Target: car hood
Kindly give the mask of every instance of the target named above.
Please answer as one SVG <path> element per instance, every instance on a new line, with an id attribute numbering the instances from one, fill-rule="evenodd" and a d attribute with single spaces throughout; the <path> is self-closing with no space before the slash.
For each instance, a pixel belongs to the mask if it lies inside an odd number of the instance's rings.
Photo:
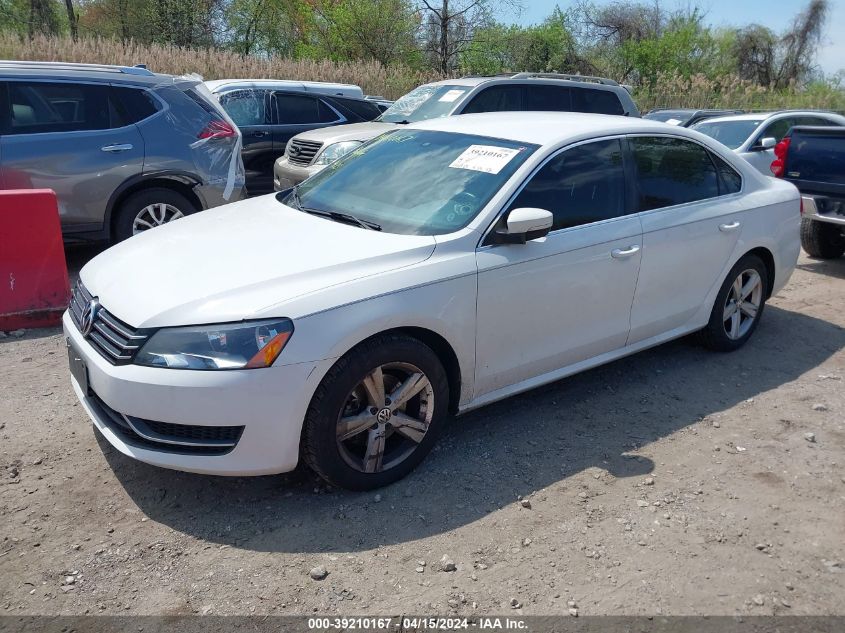
<path id="1" fill-rule="evenodd" d="M 267 195 L 202 212 L 138 235 L 103 252 L 87 264 L 79 274 L 82 282 L 110 313 L 134 327 L 155 327 L 226 322 L 265 317 L 298 317 L 292 300 L 349 282 L 419 263 L 431 256 L 436 244 L 432 236 L 398 235 L 369 230 L 297 211 Z"/>
<path id="2" fill-rule="evenodd" d="M 398 124 L 374 121 L 368 122 L 334 126 L 316 129 L 298 134 L 295 138 L 299 139 L 327 144 L 346 141 L 366 141 L 388 131 L 396 128 Z"/>

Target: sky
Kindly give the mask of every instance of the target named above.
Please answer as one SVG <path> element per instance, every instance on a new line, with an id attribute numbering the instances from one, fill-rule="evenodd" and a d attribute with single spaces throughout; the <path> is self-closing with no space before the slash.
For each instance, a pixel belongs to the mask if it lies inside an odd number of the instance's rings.
<path id="1" fill-rule="evenodd" d="M 715 26 L 742 25 L 756 22 L 779 32 L 788 28 L 796 14 L 806 6 L 807 0 L 690 0 L 689 2 L 677 0 L 663 0 L 662 4 L 668 9 L 686 7 L 690 4 L 700 6 L 706 13 L 706 21 Z M 845 0 L 831 0 L 831 10 L 818 56 L 818 62 L 825 74 L 831 74 L 845 68 L 845 39 L 842 35 L 845 31 Z M 574 0 L 523 0 L 523 10 L 519 15 L 499 16 L 500 20 L 506 22 L 516 22 L 523 25 L 535 24 L 543 21 L 553 10 L 556 4 L 564 10 L 575 4 Z M 593 0 L 598 4 L 608 4 L 612 0 Z"/>

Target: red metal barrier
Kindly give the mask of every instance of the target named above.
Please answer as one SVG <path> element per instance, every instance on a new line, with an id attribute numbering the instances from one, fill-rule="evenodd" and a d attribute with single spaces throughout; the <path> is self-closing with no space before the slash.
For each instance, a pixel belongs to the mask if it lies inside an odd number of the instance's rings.
<path id="1" fill-rule="evenodd" d="M 52 190 L 29 189 L 0 191 L 0 330 L 51 326 L 58 324 L 69 300 L 69 283 L 56 197 Z"/>

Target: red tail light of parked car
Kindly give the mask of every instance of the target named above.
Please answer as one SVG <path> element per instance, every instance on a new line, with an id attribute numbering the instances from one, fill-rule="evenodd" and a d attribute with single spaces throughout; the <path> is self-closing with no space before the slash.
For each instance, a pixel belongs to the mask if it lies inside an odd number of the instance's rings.
<path id="1" fill-rule="evenodd" d="M 786 137 L 779 142 L 774 148 L 776 159 L 771 163 L 770 168 L 775 177 L 783 177 L 785 169 L 785 159 L 791 141 L 790 137 Z"/>
<path id="2" fill-rule="evenodd" d="M 224 120 L 215 119 L 209 122 L 203 130 L 198 135 L 198 139 L 205 139 L 212 138 L 216 139 L 233 137 L 237 135 L 237 132 L 234 127 Z"/>

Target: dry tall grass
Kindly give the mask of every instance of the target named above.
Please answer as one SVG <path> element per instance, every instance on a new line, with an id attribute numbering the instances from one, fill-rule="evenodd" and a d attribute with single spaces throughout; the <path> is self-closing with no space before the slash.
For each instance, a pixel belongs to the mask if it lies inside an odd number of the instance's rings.
<path id="1" fill-rule="evenodd" d="M 396 99 L 418 85 L 440 78 L 435 73 L 417 71 L 400 65 L 385 67 L 375 62 L 336 62 L 324 60 L 294 60 L 276 57 L 243 56 L 229 51 L 208 49 L 196 50 L 163 45 L 142 45 L 131 41 L 126 43 L 102 38 L 88 38 L 73 42 L 70 38 L 38 36 L 31 40 L 9 33 L 0 33 L 0 59 L 42 61 L 56 61 L 129 65 L 145 63 L 152 71 L 173 74 L 198 73 L 206 79 L 235 78 L 268 78 L 339 82 L 360 85 L 366 94 L 374 94 Z"/>
<path id="2" fill-rule="evenodd" d="M 141 45 L 132 41 L 125 43 L 109 39 L 89 38 L 74 42 L 69 38 L 39 36 L 29 40 L 10 33 L 0 33 L 0 59 L 6 59 L 123 64 L 145 63 L 153 71 L 174 74 L 197 73 L 208 79 L 250 77 L 340 82 L 360 85 L 365 93 L 382 95 L 395 99 L 418 85 L 441 78 L 437 73 L 419 71 L 400 65 L 385 67 L 375 62 L 341 62 L 246 56 L 223 50 L 197 50 L 161 45 Z M 677 75 L 667 74 L 660 76 L 653 86 L 645 86 L 635 89 L 634 98 L 641 110 L 645 111 L 656 107 L 739 108 L 750 110 L 790 108 L 809 108 L 845 110 L 845 92 L 828 88 L 777 91 L 729 76 L 716 80 L 701 76 L 686 78 Z"/>
<path id="3" fill-rule="evenodd" d="M 793 89 L 776 91 L 729 75 L 714 81 L 702 75 L 686 78 L 676 75 L 667 74 L 659 77 L 654 87 L 644 86 L 635 91 L 635 100 L 642 111 L 660 107 L 723 108 L 736 108 L 748 110 L 794 109 L 799 108 L 845 111 L 845 91 L 822 86 L 805 89 Z"/>

